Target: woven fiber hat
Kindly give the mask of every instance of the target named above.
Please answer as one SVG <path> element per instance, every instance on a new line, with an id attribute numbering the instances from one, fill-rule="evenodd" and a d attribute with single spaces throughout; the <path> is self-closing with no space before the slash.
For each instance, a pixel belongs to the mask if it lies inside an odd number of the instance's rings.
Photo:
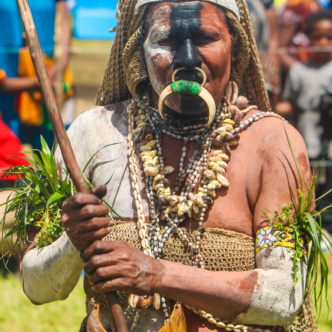
<path id="1" fill-rule="evenodd" d="M 96 105 L 106 105 L 126 100 L 141 94 L 144 90 L 148 88 L 149 80 L 142 47 L 142 43 L 144 36 L 144 15 L 148 6 L 147 0 L 140 0 L 136 1 L 128 0 L 119 0 L 117 7 L 117 23 L 116 34 L 107 65 L 102 83 L 98 89 Z M 257 105 L 260 110 L 265 111 L 270 111 L 270 106 L 259 59 L 255 40 L 251 25 L 247 6 L 245 0 L 204 0 L 220 6 L 224 9 L 231 35 L 236 36 L 236 53 L 234 54 L 235 60 L 232 64 L 230 80 L 234 81 L 239 85 L 240 94 L 246 96 L 251 104 Z M 236 9 L 230 8 L 228 2 L 235 5 Z"/>

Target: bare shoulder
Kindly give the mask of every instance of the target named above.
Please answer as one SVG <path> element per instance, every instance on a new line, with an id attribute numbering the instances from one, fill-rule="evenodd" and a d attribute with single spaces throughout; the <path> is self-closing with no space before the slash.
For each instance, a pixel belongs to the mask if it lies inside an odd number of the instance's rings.
<path id="1" fill-rule="evenodd" d="M 126 108 L 129 102 L 127 101 L 110 105 L 97 107 L 92 108 L 80 114 L 75 120 L 68 130 L 68 135 L 76 158 L 82 169 L 86 165 L 87 161 L 98 151 L 107 145 L 118 143 L 125 143 L 127 139 L 128 128 L 127 127 L 127 117 Z M 62 162 L 62 158 L 61 153 L 58 148 L 55 155 L 56 160 Z M 124 146 L 122 145 L 116 149 L 110 149 L 114 152 Z"/>
<path id="2" fill-rule="evenodd" d="M 247 163 L 248 167 L 248 176 L 246 184 L 248 200 L 254 215 L 253 224 L 255 233 L 259 228 L 266 226 L 266 221 L 262 214 L 262 210 L 266 211 L 272 216 L 275 211 L 280 211 L 283 205 L 291 203 L 290 191 L 294 192 L 301 187 L 301 180 L 304 188 L 307 188 L 311 179 L 311 173 L 305 145 L 301 136 L 297 130 L 285 121 L 272 116 L 268 116 L 251 123 L 243 132 L 241 136 L 241 140 L 245 145 L 245 149 L 250 150 L 250 159 Z M 295 161 L 296 160 L 301 175 L 300 179 Z M 254 114 L 252 113 L 245 118 L 249 118 Z M 292 149 L 295 153 L 293 158 Z"/>
<path id="3" fill-rule="evenodd" d="M 127 117 L 126 108 L 129 101 L 125 101 L 110 105 L 94 107 L 80 114 L 75 120 L 69 129 L 68 134 L 71 135 L 71 131 L 79 129 L 84 132 L 91 130 L 95 131 L 96 127 L 100 125 L 104 125 L 111 126 L 118 129 L 119 131 L 123 131 L 123 126 L 127 124 Z"/>
<path id="4" fill-rule="evenodd" d="M 304 172 L 309 166 L 306 148 L 304 141 L 297 129 L 295 128 L 286 121 L 272 116 L 268 116 L 254 122 L 249 126 L 246 134 L 246 138 L 254 150 L 258 152 L 257 156 L 261 159 L 262 163 L 279 163 L 287 160 L 291 165 L 295 166 L 291 150 L 293 149 L 296 160 L 300 165 Z M 249 114 L 245 119 L 249 118 L 254 114 Z"/>

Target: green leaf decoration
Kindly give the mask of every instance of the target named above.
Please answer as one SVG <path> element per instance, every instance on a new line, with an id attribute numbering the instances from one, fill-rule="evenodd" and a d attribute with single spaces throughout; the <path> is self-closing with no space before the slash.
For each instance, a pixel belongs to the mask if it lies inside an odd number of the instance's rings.
<path id="1" fill-rule="evenodd" d="M 303 193 L 303 184 L 302 177 L 297 160 L 295 156 L 294 152 L 290 139 L 286 130 L 284 126 L 284 129 L 285 133 L 288 143 L 288 144 L 290 148 L 292 156 L 296 166 L 297 171 L 300 181 L 301 190 Z"/>
<path id="2" fill-rule="evenodd" d="M 262 211 L 264 218 L 269 221 L 272 226 L 272 231 L 277 230 L 284 230 L 287 226 L 295 241 L 295 248 L 292 252 L 294 285 L 303 277 L 299 271 L 299 263 L 301 259 L 306 259 L 308 264 L 307 272 L 306 297 L 309 289 L 312 290 L 314 302 L 317 310 L 320 312 L 323 297 L 327 300 L 328 276 L 328 266 L 323 252 L 321 246 L 324 241 L 327 245 L 332 245 L 329 240 L 322 231 L 321 218 L 321 214 L 327 211 L 332 207 L 331 205 L 317 211 L 314 203 L 318 202 L 325 196 L 330 193 L 332 189 L 317 199 L 313 202 L 314 193 L 318 170 L 319 165 L 315 168 L 308 188 L 306 194 L 304 192 L 301 172 L 289 137 L 284 127 L 290 150 L 295 163 L 300 183 L 299 187 L 295 195 L 291 188 L 289 178 L 286 173 L 292 203 L 282 207 L 281 211 L 275 211 L 273 219 L 266 210 Z M 303 251 L 307 251 L 307 257 L 304 257 Z"/>
<path id="3" fill-rule="evenodd" d="M 12 250 L 6 257 L 10 257 L 18 246 L 19 251 L 25 250 L 30 245 L 32 240 L 35 238 L 37 248 L 41 248 L 48 245 L 61 236 L 65 229 L 61 226 L 62 212 L 62 205 L 65 199 L 77 192 L 66 169 L 63 169 L 65 175 L 63 180 L 57 175 L 57 167 L 54 156 L 54 149 L 51 150 L 42 136 L 41 137 L 42 150 L 22 151 L 32 157 L 24 159 L 30 162 L 32 166 L 17 166 L 9 168 L 3 172 L 3 179 L 10 175 L 18 175 L 14 188 L 0 190 L 2 191 L 13 191 L 6 201 L 0 205 L 5 206 L 5 213 L 0 223 L 2 227 L 2 237 L 13 240 Z M 5 221 L 5 215 L 10 212 L 15 212 L 15 222 L 12 228 L 6 232 Z M 89 160 L 84 169 L 90 164 L 94 156 L 101 150 L 107 147 L 116 144 L 109 144 L 96 152 Z M 107 204 L 110 210 L 109 216 L 113 219 L 111 213 L 121 217 Z M 91 190 L 93 187 L 91 183 L 87 181 Z"/>
<path id="4" fill-rule="evenodd" d="M 49 208 L 50 205 L 56 201 L 62 199 L 64 197 L 66 197 L 66 195 L 62 193 L 58 192 L 57 192 L 53 194 L 48 200 L 46 204 L 46 208 Z"/>

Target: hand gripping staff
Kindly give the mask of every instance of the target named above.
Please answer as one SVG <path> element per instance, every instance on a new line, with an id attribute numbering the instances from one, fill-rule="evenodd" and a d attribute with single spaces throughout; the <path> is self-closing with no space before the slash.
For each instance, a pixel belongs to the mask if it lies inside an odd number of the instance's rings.
<path id="1" fill-rule="evenodd" d="M 51 83 L 48 77 L 37 35 L 34 23 L 28 2 L 27 0 L 16 0 L 26 35 L 28 44 L 41 89 L 44 100 L 56 139 L 60 147 L 65 164 L 69 173 L 78 192 L 89 193 L 89 188 L 84 178 L 76 160 L 68 137 L 56 102 Z M 126 322 L 121 308 L 113 291 L 105 294 L 106 295 L 107 303 L 115 325 L 117 332 L 128 332 Z"/>

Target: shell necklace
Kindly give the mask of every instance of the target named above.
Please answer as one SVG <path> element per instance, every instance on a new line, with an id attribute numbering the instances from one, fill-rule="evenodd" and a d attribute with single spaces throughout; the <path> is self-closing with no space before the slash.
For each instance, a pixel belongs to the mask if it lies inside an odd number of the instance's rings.
<path id="1" fill-rule="evenodd" d="M 193 121 L 183 121 L 167 116 L 164 121 L 151 105 L 150 98 L 146 95 L 132 100 L 127 109 L 128 115 L 128 144 L 129 166 L 131 175 L 138 220 L 137 226 L 143 252 L 148 255 L 157 259 L 163 258 L 163 247 L 169 236 L 173 231 L 177 234 L 192 253 L 192 266 L 204 269 L 204 259 L 200 254 L 200 242 L 205 230 L 203 223 L 206 210 L 216 196 L 216 189 L 230 186 L 225 174 L 231 153 L 231 147 L 238 146 L 240 136 L 236 134 L 255 121 L 267 116 L 279 116 L 272 112 L 263 112 L 257 113 L 247 120 L 241 123 L 242 117 L 257 106 L 248 106 L 247 98 L 226 92 L 226 97 L 217 110 L 215 119 L 211 125 L 207 127 L 205 118 Z M 161 149 L 162 134 L 168 135 L 176 139 L 183 140 L 182 153 L 179 164 L 179 172 L 172 190 L 166 177 L 173 172 L 174 168 L 165 164 L 165 158 Z M 161 306 L 166 319 L 169 317 L 169 311 L 164 297 L 157 294 L 140 300 L 138 296 L 131 294 L 129 298 L 129 304 L 128 317 L 130 317 L 130 308 L 142 309 L 152 305 L 157 309 Z M 139 145 L 140 157 L 146 177 L 146 192 L 149 203 L 151 222 L 149 227 L 145 221 L 139 185 L 136 149 Z M 196 240 L 191 242 L 179 226 L 187 217 L 198 221 Z M 194 153 L 184 165 L 187 154 L 187 145 L 191 140 L 196 142 Z M 234 82 L 230 82 L 227 88 L 234 92 Z M 138 317 L 136 310 L 133 328 L 137 325 Z M 212 145 L 216 148 L 210 156 Z M 166 227 L 161 227 L 161 222 L 165 223 Z M 217 322 L 222 322 L 217 318 L 212 318 Z M 196 313 L 196 308 L 190 308 Z"/>

